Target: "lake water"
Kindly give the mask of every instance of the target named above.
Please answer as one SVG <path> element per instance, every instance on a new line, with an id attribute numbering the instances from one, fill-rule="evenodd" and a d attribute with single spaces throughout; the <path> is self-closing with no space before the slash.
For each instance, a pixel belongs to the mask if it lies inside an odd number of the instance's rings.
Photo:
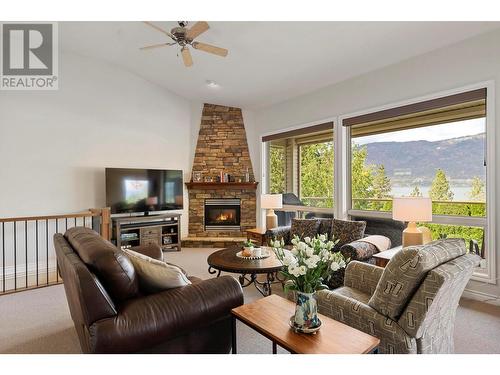
<path id="1" fill-rule="evenodd" d="M 471 187 L 463 187 L 465 186 L 453 187 L 452 185 L 451 189 L 454 194 L 453 200 L 458 201 L 466 201 L 470 200 L 469 196 L 470 190 L 471 192 Z M 392 186 L 392 194 L 394 197 L 409 196 L 414 187 L 402 186 Z M 430 189 L 430 186 L 418 186 L 424 197 L 428 197 L 428 193 Z"/>

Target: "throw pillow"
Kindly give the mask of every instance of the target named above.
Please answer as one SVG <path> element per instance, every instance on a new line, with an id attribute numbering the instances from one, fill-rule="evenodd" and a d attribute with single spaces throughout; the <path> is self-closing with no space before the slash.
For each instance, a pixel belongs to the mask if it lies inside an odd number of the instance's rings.
<path id="1" fill-rule="evenodd" d="M 301 219 L 294 218 L 292 221 L 290 233 L 292 240 L 296 235 L 301 239 L 307 237 L 314 238 L 318 233 L 319 226 L 320 222 L 316 219 Z"/>
<path id="2" fill-rule="evenodd" d="M 139 277 L 139 282 L 142 288 L 145 292 L 152 293 L 164 290 L 185 286 L 191 284 L 189 280 L 180 268 L 152 258 L 131 250 L 124 250 L 129 257 Z"/>
<path id="3" fill-rule="evenodd" d="M 375 254 L 379 252 L 375 245 L 371 243 L 366 242 L 362 241 L 354 241 L 344 245 L 340 248 L 340 252 L 343 254 L 345 258 L 352 260 L 365 261 L 370 259 Z"/>
<path id="4" fill-rule="evenodd" d="M 358 221 L 340 220 L 333 218 L 332 233 L 331 239 L 338 240 L 338 242 L 335 246 L 336 251 L 344 245 L 354 241 L 359 240 L 363 238 L 366 226 L 366 221 Z"/>
<path id="5" fill-rule="evenodd" d="M 332 232 L 333 220 L 332 218 L 318 218 L 319 223 L 318 234 L 322 234 L 326 235 L 329 240 Z"/>

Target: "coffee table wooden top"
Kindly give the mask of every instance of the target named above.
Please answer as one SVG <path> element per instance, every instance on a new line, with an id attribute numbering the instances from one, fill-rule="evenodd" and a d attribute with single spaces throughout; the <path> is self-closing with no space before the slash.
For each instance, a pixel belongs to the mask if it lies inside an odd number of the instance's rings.
<path id="1" fill-rule="evenodd" d="M 296 333 L 289 327 L 289 319 L 294 314 L 295 304 L 290 301 L 276 295 L 272 295 L 232 309 L 232 314 L 238 319 L 290 352 L 302 354 L 362 354 L 372 352 L 380 343 L 379 339 L 323 315 L 318 314 L 323 326 L 316 334 L 308 334 Z"/>
<path id="2" fill-rule="evenodd" d="M 277 259 L 275 254 L 272 252 L 271 256 L 262 259 L 254 260 L 241 258 L 236 256 L 237 253 L 242 250 L 240 246 L 232 247 L 220 250 L 213 253 L 208 257 L 207 262 L 211 267 L 221 271 L 247 274 L 256 273 L 270 273 L 278 271 L 283 267 L 282 263 Z"/>

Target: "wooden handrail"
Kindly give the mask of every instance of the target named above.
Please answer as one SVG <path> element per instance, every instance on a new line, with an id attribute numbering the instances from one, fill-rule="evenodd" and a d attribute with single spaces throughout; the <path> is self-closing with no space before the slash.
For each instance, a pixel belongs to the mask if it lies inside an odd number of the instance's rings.
<path id="1" fill-rule="evenodd" d="M 53 215 L 33 216 L 20 217 L 0 218 L 0 223 L 15 222 L 43 221 L 48 220 L 71 219 L 93 217 L 101 217 L 101 221 L 100 225 L 101 235 L 105 240 L 110 240 L 111 236 L 111 212 L 109 206 L 104 208 L 92 208 L 86 211 L 70 214 Z"/>
<path id="2" fill-rule="evenodd" d="M 93 214 L 91 211 L 86 211 L 84 212 L 71 214 L 57 215 L 38 216 L 18 217 L 4 218 L 0 218 L 0 222 L 14 222 L 29 221 L 55 220 L 57 219 L 76 218 L 84 217 L 101 216 Z"/>

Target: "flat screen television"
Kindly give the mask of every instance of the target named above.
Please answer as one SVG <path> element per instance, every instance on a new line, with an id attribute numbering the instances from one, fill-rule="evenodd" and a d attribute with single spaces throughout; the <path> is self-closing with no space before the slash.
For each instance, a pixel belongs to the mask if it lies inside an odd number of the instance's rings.
<path id="1" fill-rule="evenodd" d="M 111 208 L 111 214 L 124 213 L 148 213 L 154 211 L 177 210 L 183 208 L 183 174 L 181 170 L 130 169 L 114 168 L 105 168 L 106 190 L 106 205 Z"/>

